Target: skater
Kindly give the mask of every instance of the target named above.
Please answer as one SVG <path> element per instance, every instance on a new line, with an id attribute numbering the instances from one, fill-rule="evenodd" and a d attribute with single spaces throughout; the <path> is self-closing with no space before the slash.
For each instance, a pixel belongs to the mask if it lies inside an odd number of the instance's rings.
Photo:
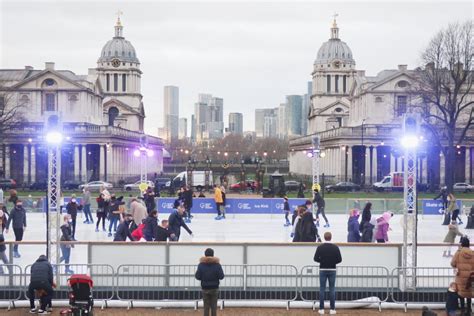
<path id="1" fill-rule="evenodd" d="M 296 229 L 296 227 L 298 223 L 301 219 L 303 215 L 307 210 L 306 208 L 302 206 L 298 206 L 296 210 L 294 211 L 293 218 L 292 231 L 290 235 L 291 238 L 294 238 Z M 294 239 L 292 240 L 295 241 Z"/>
<path id="2" fill-rule="evenodd" d="M 64 261 L 65 263 L 65 274 L 73 274 L 75 271 L 71 270 L 69 264 L 70 260 L 71 248 L 74 248 L 74 244 L 64 243 L 60 243 L 60 247 L 62 255 L 60 259 L 60 263 Z M 64 223 L 60 228 L 62 234 L 60 240 L 61 242 L 65 241 L 68 242 L 73 241 L 71 223 L 71 215 L 67 214 L 63 216 Z"/>
<path id="3" fill-rule="evenodd" d="M 452 282 L 449 287 L 447 291 L 446 299 L 446 303 L 445 308 L 446 306 L 446 312 L 447 316 L 455 316 L 457 315 L 457 311 L 459 308 L 459 300 L 463 298 L 460 298 L 457 292 L 458 292 L 457 286 L 455 282 Z"/>
<path id="4" fill-rule="evenodd" d="M 53 297 L 54 293 L 53 287 L 55 286 L 53 279 L 53 269 L 46 256 L 42 254 L 30 268 L 31 274 L 27 295 L 30 301 L 30 313 L 35 314 L 50 314 L 46 310 L 48 306 L 51 306 L 51 301 Z M 35 305 L 35 290 L 42 290 L 46 293 L 40 301 L 41 305 L 39 310 L 36 310 Z"/>
<path id="5" fill-rule="evenodd" d="M 186 224 L 183 219 L 184 211 L 184 206 L 180 205 L 180 206 L 170 214 L 168 219 L 169 225 L 168 229 L 171 234 L 174 234 L 174 237 L 170 238 L 170 240 L 175 241 L 179 241 L 181 227 L 182 227 L 192 236 L 193 234 L 189 227 Z"/>
<path id="6" fill-rule="evenodd" d="M 451 213 L 451 221 L 458 221 L 459 219 L 459 224 L 462 225 L 463 223 L 459 215 L 460 211 L 458 206 L 456 200 L 455 196 L 451 193 L 448 196 L 448 206 L 447 210 L 450 215 Z"/>
<path id="7" fill-rule="evenodd" d="M 143 230 L 145 226 L 145 225 L 142 221 L 142 223 L 138 225 L 138 226 L 131 234 L 135 241 L 140 241 L 143 240 L 141 239 L 146 240 L 144 239 Z"/>
<path id="8" fill-rule="evenodd" d="M 193 192 L 190 186 L 188 186 L 190 185 L 186 186 L 185 190 L 182 195 L 183 199 L 183 203 L 185 210 L 185 222 L 187 223 L 191 223 L 191 219 L 194 217 L 191 215 L 191 211 L 193 204 Z"/>
<path id="9" fill-rule="evenodd" d="M 82 201 L 83 207 L 83 211 L 86 218 L 84 222 L 82 223 L 89 224 L 94 224 L 93 218 L 92 217 L 91 210 L 90 205 L 91 207 L 91 200 L 90 202 L 91 196 L 91 194 L 88 188 L 84 188 L 83 193 L 83 197 Z"/>
<path id="10" fill-rule="evenodd" d="M 443 253 L 443 257 L 452 257 L 451 253 L 451 249 L 455 242 L 456 235 L 457 236 L 463 236 L 463 234 L 459 231 L 457 223 L 454 219 L 448 227 L 448 232 L 445 237 L 443 242 L 448 244 L 447 248 L 445 249 Z"/>
<path id="11" fill-rule="evenodd" d="M 285 222 L 284 226 L 286 227 L 291 225 L 290 221 L 289 220 L 290 208 L 287 195 L 286 197 L 285 195 L 284 199 L 283 208 L 285 215 Z"/>
<path id="12" fill-rule="evenodd" d="M 116 199 L 115 195 L 112 195 L 111 197 L 109 209 L 109 230 L 108 237 L 112 237 L 112 226 L 114 229 L 114 234 L 117 230 L 118 223 L 120 219 L 120 214 L 123 213 L 123 209 L 122 205 L 126 203 L 122 201 L 123 197 L 123 195 Z"/>
<path id="13" fill-rule="evenodd" d="M 377 219 L 377 231 L 375 235 L 375 239 L 377 240 L 377 243 L 384 243 L 388 242 L 389 220 L 390 222 L 391 217 L 393 217 L 393 213 L 389 212 L 384 212 L 382 216 Z"/>
<path id="14" fill-rule="evenodd" d="M 226 190 L 224 185 L 223 185 L 220 187 L 222 199 L 222 204 L 220 206 L 221 211 L 222 215 L 222 218 L 226 219 Z"/>
<path id="15" fill-rule="evenodd" d="M 473 294 L 473 288 L 471 287 L 473 275 L 474 267 L 474 251 L 470 249 L 470 240 L 466 237 L 461 237 L 461 247 L 455 254 L 451 262 L 451 266 L 457 270 L 455 281 L 458 290 L 458 294 L 461 298 L 461 309 L 464 309 L 464 299 L 468 300 L 467 301 L 467 308 L 462 315 L 471 315 L 472 310 L 471 309 Z"/>
<path id="16" fill-rule="evenodd" d="M 8 235 L 10 225 L 12 222 L 12 225 L 15 237 L 15 241 L 22 241 L 24 232 L 26 228 L 26 212 L 22 205 L 22 201 L 17 198 L 15 206 L 12 210 L 6 226 L 6 232 Z M 22 257 L 18 251 L 18 244 L 14 244 L 13 257 L 16 258 Z"/>
<path id="17" fill-rule="evenodd" d="M 434 199 L 435 200 L 441 199 L 443 206 L 443 208 L 445 211 L 448 207 L 448 193 L 446 188 L 442 188 L 440 192 Z"/>
<path id="18" fill-rule="evenodd" d="M 175 235 L 169 231 L 169 221 L 165 219 L 161 221 L 161 225 L 158 225 L 157 231 L 157 235 L 155 239 L 155 241 L 161 241 L 165 242 L 168 241 L 169 238 L 170 240 L 175 237 Z"/>
<path id="19" fill-rule="evenodd" d="M 298 222 L 295 229 L 295 233 L 294 237 L 293 242 L 313 242 L 320 241 L 320 238 L 318 234 L 318 231 L 314 222 L 313 216 L 311 212 L 307 211 L 303 213 L 301 218 Z"/>
<path id="20" fill-rule="evenodd" d="M 5 239 L 3 235 L 3 234 L 0 233 L 0 259 L 3 263 L 4 265 L 8 265 L 9 263 L 6 253 Z M 0 265 L 0 275 L 2 275 L 5 273 L 2 267 Z M 11 274 L 11 266 L 7 266 L 8 268 L 8 270 Z"/>
<path id="21" fill-rule="evenodd" d="M 128 237 L 131 241 L 135 241 L 135 240 L 131 233 L 131 229 L 130 229 L 133 223 L 133 218 L 131 214 L 125 214 L 122 219 L 120 224 L 118 225 L 116 234 L 115 234 L 113 242 L 114 241 L 126 241 Z"/>
<path id="22" fill-rule="evenodd" d="M 215 218 L 215 220 L 220 220 L 222 219 L 221 212 L 221 206 L 223 202 L 222 197 L 222 193 L 220 189 L 217 185 L 214 185 L 214 198 L 216 206 L 217 211 L 217 215 Z"/>
<path id="23" fill-rule="evenodd" d="M 70 201 L 66 206 L 66 210 L 68 215 L 69 214 L 71 219 L 72 235 L 71 233 L 72 239 L 74 242 L 75 240 L 75 234 L 76 230 L 77 216 L 78 210 L 82 209 L 82 205 L 81 207 L 77 202 L 75 195 L 73 195 Z"/>
<path id="24" fill-rule="evenodd" d="M 371 212 L 372 204 L 371 202 L 367 202 L 363 209 L 362 214 L 360 225 L 360 231 L 361 233 L 365 222 L 370 222 L 371 220 Z"/>
<path id="25" fill-rule="evenodd" d="M 143 221 L 143 220 L 147 218 L 148 215 L 146 207 L 139 200 L 135 198 L 134 197 L 131 201 L 130 206 L 130 212 L 133 217 L 133 222 L 134 220 L 135 224 L 140 225 Z"/>
<path id="26" fill-rule="evenodd" d="M 358 219 L 360 214 L 358 209 L 354 209 L 352 210 L 351 211 L 350 216 L 348 220 L 348 233 L 347 242 L 360 242 L 360 237 L 359 224 Z"/>
<path id="27" fill-rule="evenodd" d="M 6 228 L 6 225 L 8 221 L 8 213 L 6 208 L 1 202 L 0 204 L 0 234 L 4 234 L 3 233 Z"/>
<path id="28" fill-rule="evenodd" d="M 208 315 L 217 316 L 217 302 L 219 294 L 219 286 L 220 280 L 224 279 L 224 273 L 218 257 L 214 257 L 214 250 L 210 248 L 205 250 L 205 256 L 201 258 L 197 270 L 195 274 L 195 278 L 201 282 L 202 293 L 203 297 L 204 309 L 204 316 L 210 316 Z"/>
<path id="29" fill-rule="evenodd" d="M 371 243 L 374 241 L 374 236 L 375 220 L 373 219 L 369 222 L 364 222 L 362 229 L 362 233 L 361 237 L 360 242 L 364 242 Z"/>
<path id="30" fill-rule="evenodd" d="M 146 241 L 153 241 L 156 235 L 157 235 L 158 219 L 158 213 L 156 210 L 152 210 L 149 215 L 144 221 L 143 236 Z"/>
<path id="31" fill-rule="evenodd" d="M 148 214 L 153 210 L 157 209 L 156 208 L 156 204 L 155 197 L 153 191 L 151 187 L 148 187 L 148 188 L 144 194 L 143 198 L 144 198 L 145 203 Z"/>
<path id="32" fill-rule="evenodd" d="M 317 210 L 316 216 L 317 226 L 319 226 L 319 214 L 321 214 L 324 219 L 326 223 L 324 226 L 325 227 L 330 227 L 328 220 L 325 214 L 325 201 L 319 192 L 319 190 L 315 189 L 314 192 L 314 196 L 313 203 L 316 203 L 318 209 Z"/>
<path id="33" fill-rule="evenodd" d="M 104 232 L 106 231 L 105 226 L 105 221 L 107 212 L 106 210 L 108 207 L 109 202 L 105 200 L 104 195 L 103 193 L 100 193 L 96 200 L 98 207 L 96 215 L 97 217 L 96 228 L 95 232 L 99 232 L 99 226 L 102 219 L 102 229 Z"/>

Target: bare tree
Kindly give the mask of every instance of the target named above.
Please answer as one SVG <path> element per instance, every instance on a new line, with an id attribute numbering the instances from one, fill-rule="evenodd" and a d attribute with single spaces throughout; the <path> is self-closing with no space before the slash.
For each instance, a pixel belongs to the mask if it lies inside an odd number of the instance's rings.
<path id="1" fill-rule="evenodd" d="M 15 96 L 9 88 L 5 86 L 0 83 L 0 139 L 4 138 L 6 132 L 17 127 L 20 123 L 24 121 L 24 117 L 23 112 L 24 108 L 24 104 L 17 102 L 14 97 Z"/>
<path id="2" fill-rule="evenodd" d="M 473 24 L 471 20 L 462 24 L 452 24 L 440 31 L 434 36 L 421 56 L 425 66 L 417 69 L 414 80 L 413 91 L 415 95 L 415 107 L 421 112 L 424 128 L 431 132 L 432 138 L 443 151 L 446 163 L 445 180 L 449 193 L 453 189 L 455 169 L 455 147 L 462 144 L 466 139 L 466 135 L 474 124 L 473 71 L 472 67 L 474 50 L 473 43 Z"/>

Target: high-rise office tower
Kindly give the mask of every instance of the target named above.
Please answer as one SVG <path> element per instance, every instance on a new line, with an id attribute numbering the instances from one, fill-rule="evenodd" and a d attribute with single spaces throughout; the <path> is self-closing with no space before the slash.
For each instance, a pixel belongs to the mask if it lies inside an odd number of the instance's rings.
<path id="1" fill-rule="evenodd" d="M 179 121 L 179 139 L 182 139 L 187 137 L 187 118 L 180 118 Z"/>
<path id="2" fill-rule="evenodd" d="M 241 113 L 237 113 L 233 112 L 235 113 L 229 113 L 229 133 L 241 135 L 243 134 L 243 114 Z"/>
<path id="3" fill-rule="evenodd" d="M 164 127 L 167 132 L 167 141 L 171 141 L 173 139 L 177 139 L 179 135 L 179 88 L 175 86 L 165 86 L 164 89 Z"/>

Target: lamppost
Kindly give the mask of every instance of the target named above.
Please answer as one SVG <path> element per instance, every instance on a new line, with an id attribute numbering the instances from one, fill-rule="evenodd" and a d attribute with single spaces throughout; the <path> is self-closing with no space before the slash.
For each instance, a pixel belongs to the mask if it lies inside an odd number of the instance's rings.
<path id="1" fill-rule="evenodd" d="M 192 156 L 189 156 L 188 160 L 187 169 L 187 181 L 186 185 L 190 186 L 191 188 L 193 185 L 193 171 L 195 167 L 196 163 Z"/>
<path id="2" fill-rule="evenodd" d="M 364 129 L 365 119 L 362 120 L 361 131 L 361 143 L 362 155 L 361 155 L 364 159 L 361 160 L 364 161 L 363 170 L 365 171 L 361 173 L 361 182 L 362 186 L 365 186 L 365 172 L 366 174 L 365 165 L 366 165 L 365 160 L 369 158 L 365 156 L 366 152 L 364 145 Z M 360 163 L 359 164 L 360 166 Z"/>
<path id="3" fill-rule="evenodd" d="M 149 149 L 148 148 L 144 146 L 140 146 L 138 149 L 134 150 L 133 155 L 138 158 L 139 156 L 140 160 L 140 183 L 147 183 L 147 171 L 148 173 L 147 166 L 147 159 L 153 157 L 154 153 L 153 150 Z"/>
<path id="4" fill-rule="evenodd" d="M 240 185 L 241 191 L 244 191 L 245 189 L 245 161 L 242 155 L 241 160 L 241 178 Z"/>
<path id="5" fill-rule="evenodd" d="M 210 177 L 211 164 L 212 162 L 208 155 L 207 157 L 206 155 L 206 164 L 205 177 L 205 181 L 206 191 L 209 191 Z"/>

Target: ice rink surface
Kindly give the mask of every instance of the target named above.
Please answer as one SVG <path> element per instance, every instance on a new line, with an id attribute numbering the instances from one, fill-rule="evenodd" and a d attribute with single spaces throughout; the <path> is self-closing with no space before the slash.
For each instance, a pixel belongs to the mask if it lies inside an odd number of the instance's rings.
<path id="1" fill-rule="evenodd" d="M 189 226 L 195 236 L 191 236 L 182 228 L 181 241 L 192 242 L 291 242 L 291 227 L 284 227 L 284 215 L 260 214 L 256 215 L 244 214 L 227 214 L 227 218 L 223 220 L 214 220 L 215 214 L 196 214 L 192 222 Z M 418 243 L 442 243 L 448 229 L 447 226 L 442 226 L 442 215 L 419 216 L 418 225 Z M 45 217 L 44 213 L 27 213 L 27 228 L 24 235 L 24 241 L 46 241 Z M 442 256 L 445 247 L 418 247 L 418 265 L 442 267 L 449 266 L 450 259 Z M 319 227 L 319 235 L 330 230 L 333 234 L 333 242 L 347 242 L 347 215 L 337 214 L 327 214 L 331 226 L 329 228 Z M 81 213 L 78 217 L 76 236 L 77 241 L 112 241 L 113 237 L 108 237 L 106 231 L 95 232 L 95 225 L 82 223 L 84 219 Z M 14 259 L 14 263 L 22 266 L 32 263 L 41 254 L 45 252 L 45 245 L 20 245 L 20 251 L 22 258 Z M 389 242 L 403 243 L 403 236 L 402 215 L 395 215 L 390 222 Z M 87 249 L 85 245 L 76 245 L 71 254 L 71 263 L 87 263 Z M 460 225 L 460 231 L 474 241 L 474 230 L 468 230 L 464 229 L 467 217 L 463 216 L 464 225 Z M 4 236 L 8 242 L 14 240 L 14 235 L 12 231 Z M 167 219 L 169 214 L 160 214 L 159 219 Z M 382 214 L 372 214 L 377 218 Z M 454 252 L 457 247 L 452 247 Z M 108 221 L 106 226 L 108 230 Z"/>

